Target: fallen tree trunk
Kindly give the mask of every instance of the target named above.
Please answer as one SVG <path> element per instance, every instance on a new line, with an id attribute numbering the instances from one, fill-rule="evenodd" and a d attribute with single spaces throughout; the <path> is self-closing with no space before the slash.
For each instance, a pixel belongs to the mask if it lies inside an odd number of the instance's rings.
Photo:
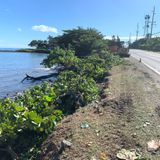
<path id="1" fill-rule="evenodd" d="M 29 80 L 36 81 L 45 79 L 50 78 L 54 76 L 56 76 L 60 73 L 51 73 L 53 74 L 46 75 L 35 77 L 31 76 L 27 74 L 26 73 L 26 77 L 21 81 L 23 84 L 24 80 Z"/>

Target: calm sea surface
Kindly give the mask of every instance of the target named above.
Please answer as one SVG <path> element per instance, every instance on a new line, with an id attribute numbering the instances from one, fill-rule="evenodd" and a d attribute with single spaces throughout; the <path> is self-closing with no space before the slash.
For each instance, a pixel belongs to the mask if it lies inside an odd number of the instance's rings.
<path id="1" fill-rule="evenodd" d="M 32 53 L 20 53 L 0 52 L 0 98 L 2 98 L 6 96 L 7 95 L 11 97 L 15 95 L 16 92 L 20 92 L 40 82 L 34 82 L 34 83 L 30 81 L 24 81 L 22 84 L 21 81 L 25 76 L 26 73 L 33 76 L 45 75 L 51 72 L 50 70 L 45 68 L 41 65 L 40 64 L 45 57 L 47 56 L 46 54 Z"/>

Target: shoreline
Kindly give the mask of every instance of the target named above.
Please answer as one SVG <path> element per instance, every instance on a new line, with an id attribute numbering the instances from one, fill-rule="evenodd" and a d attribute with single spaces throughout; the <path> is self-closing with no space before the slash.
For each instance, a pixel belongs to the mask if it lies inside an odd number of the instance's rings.
<path id="1" fill-rule="evenodd" d="M 34 49 L 20 49 L 16 50 L 0 50 L 0 52 L 14 52 L 25 53 L 23 52 L 28 53 L 41 53 L 48 54 L 51 52 L 48 50 Z"/>

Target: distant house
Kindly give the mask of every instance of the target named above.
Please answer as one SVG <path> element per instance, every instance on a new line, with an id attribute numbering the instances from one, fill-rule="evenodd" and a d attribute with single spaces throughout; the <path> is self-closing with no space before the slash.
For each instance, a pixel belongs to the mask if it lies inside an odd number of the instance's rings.
<path id="1" fill-rule="evenodd" d="M 110 51 L 114 53 L 117 53 L 119 49 L 119 46 L 117 45 L 110 45 L 109 48 Z"/>
<path id="2" fill-rule="evenodd" d="M 123 48 L 123 46 L 124 42 L 119 40 L 121 39 L 117 36 L 117 38 L 114 37 L 116 36 L 112 36 L 112 40 L 109 40 L 108 45 L 109 49 L 112 53 L 116 53 L 120 50 L 119 49 Z"/>

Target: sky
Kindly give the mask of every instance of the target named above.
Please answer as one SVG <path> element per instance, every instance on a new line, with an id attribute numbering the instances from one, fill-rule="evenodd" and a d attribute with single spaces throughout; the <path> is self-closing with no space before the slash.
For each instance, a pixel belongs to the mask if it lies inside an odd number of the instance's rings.
<path id="1" fill-rule="evenodd" d="M 85 28 L 90 27 L 95 28 L 101 32 L 108 38 L 114 35 L 118 35 L 122 40 L 127 40 L 129 35 L 131 35 L 133 39 L 136 34 L 136 27 L 139 22 L 139 35 L 142 36 L 143 34 L 144 18 L 146 14 L 152 14 L 153 6 L 156 5 L 156 12 L 155 19 L 157 23 L 153 31 L 154 33 L 160 31 L 160 0 L 0 0 L 0 47 L 6 48 L 4 47 L 24 48 L 28 47 L 28 43 L 34 39 L 39 40 L 39 39 L 44 40 L 50 35 L 53 36 L 61 35 L 65 29 L 71 29 L 75 28 L 79 26 Z"/>

